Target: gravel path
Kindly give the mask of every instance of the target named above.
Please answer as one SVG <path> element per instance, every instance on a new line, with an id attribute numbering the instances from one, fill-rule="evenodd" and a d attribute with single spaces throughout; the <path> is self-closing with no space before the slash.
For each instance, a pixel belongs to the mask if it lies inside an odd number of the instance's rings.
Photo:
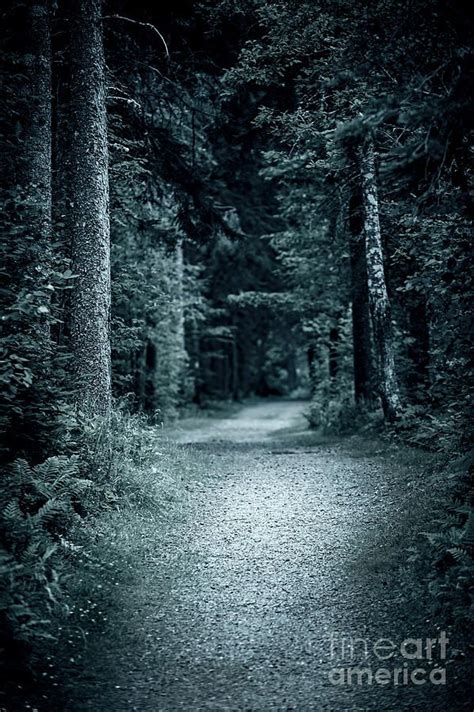
<path id="1" fill-rule="evenodd" d="M 313 436 L 307 431 L 300 402 L 270 402 L 251 405 L 229 418 L 189 419 L 170 436 L 201 463 L 202 478 L 189 483 L 189 501 L 180 517 L 158 533 L 144 561 L 137 562 L 138 576 L 122 594 L 123 604 L 112 623 L 121 633 L 111 647 L 104 638 L 92 642 L 88 651 L 87 674 L 76 682 L 76 695 L 68 710 L 209 711 L 230 711 L 449 710 L 471 709 L 453 660 L 440 660 L 440 643 L 433 643 L 433 659 L 410 659 L 399 652 L 403 639 L 440 636 L 390 557 L 400 546 L 397 526 L 407 508 L 416 506 L 418 472 L 380 456 L 356 456 L 338 447 L 314 445 Z M 429 675 L 437 664 L 447 669 L 447 685 L 429 683 Z M 347 683 L 347 668 L 364 668 L 363 679 L 353 672 L 352 684 Z M 406 655 L 419 652 L 414 642 L 407 644 Z M 374 655 L 373 645 L 380 638 L 387 639 Z M 416 684 L 405 678 L 417 667 Z M 394 668 L 399 668 L 398 685 L 394 685 Z M 378 680 L 368 678 L 382 668 Z M 434 680 L 443 680 L 439 671 Z"/>

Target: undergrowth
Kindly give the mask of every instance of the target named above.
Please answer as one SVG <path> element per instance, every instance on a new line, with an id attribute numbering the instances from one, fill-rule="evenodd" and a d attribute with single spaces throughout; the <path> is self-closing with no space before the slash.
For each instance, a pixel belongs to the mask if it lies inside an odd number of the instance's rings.
<path id="1" fill-rule="evenodd" d="M 437 461 L 439 476 L 438 487 L 449 499 L 443 513 L 433 511 L 425 537 L 428 543 L 428 548 L 406 541 L 406 548 L 412 561 L 426 556 L 427 582 L 432 599 L 434 612 L 448 624 L 460 628 L 471 627 L 474 621 L 474 455 L 468 449 L 472 439 L 461 410 L 453 406 L 437 413 L 430 413 L 420 406 L 405 406 L 399 420 L 393 424 L 385 424 L 380 410 L 371 410 L 354 404 L 352 399 L 343 397 L 312 400 L 305 414 L 311 428 L 318 430 L 322 436 L 375 436 L 379 439 L 382 450 L 394 447 L 432 455 Z"/>
<path id="2" fill-rule="evenodd" d="M 370 409 L 362 404 L 356 404 L 351 396 L 328 398 L 321 401 L 315 399 L 310 402 L 305 414 L 310 428 L 321 431 L 325 435 L 345 435 L 356 432 L 367 431 L 379 431 L 383 421 L 382 410 Z"/>
<path id="3" fill-rule="evenodd" d="M 435 522 L 436 530 L 424 532 L 431 546 L 432 571 L 429 587 L 434 600 L 437 613 L 444 616 L 448 622 L 459 627 L 473 628 L 474 622 L 474 459 L 472 453 L 460 459 L 445 470 L 445 476 L 450 477 L 454 484 L 451 496 L 451 501 L 443 518 Z"/>
<path id="4" fill-rule="evenodd" d="M 52 457 L 33 467 L 20 458 L 5 467 L 0 486 L 0 632 L 2 643 L 0 654 L 1 678 L 7 686 L 0 692 L 10 700 L 23 699 L 27 689 L 41 689 L 41 680 L 52 685 L 59 685 L 53 674 L 53 653 L 48 658 L 46 652 L 65 640 L 73 651 L 86 636 L 88 627 L 98 625 L 106 619 L 108 607 L 114 603 L 104 599 L 104 591 L 125 575 L 128 567 L 123 535 L 128 529 L 118 524 L 130 518 L 129 535 L 137 520 L 137 511 L 143 516 L 148 512 L 157 519 L 164 518 L 177 506 L 184 492 L 181 473 L 185 464 L 176 447 L 157 437 L 157 427 L 148 425 L 144 418 L 117 409 L 112 413 L 108 437 L 103 422 L 88 423 L 80 455 Z M 101 459 L 106 449 L 111 458 Z"/>

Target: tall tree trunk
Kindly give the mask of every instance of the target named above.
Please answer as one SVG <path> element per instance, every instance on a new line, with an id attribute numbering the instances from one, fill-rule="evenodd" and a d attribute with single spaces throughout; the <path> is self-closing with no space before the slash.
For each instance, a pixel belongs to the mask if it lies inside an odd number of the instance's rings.
<path id="1" fill-rule="evenodd" d="M 238 401 L 240 396 L 239 389 L 239 353 L 237 340 L 238 338 L 238 319 L 237 315 L 234 311 L 232 314 L 232 330 L 231 353 L 231 370 L 232 368 L 231 380 L 232 398 L 234 401 Z"/>
<path id="2" fill-rule="evenodd" d="M 52 129 L 52 218 L 54 229 L 57 234 L 69 236 L 67 223 L 69 207 L 72 202 L 71 193 L 71 146 L 73 142 L 70 122 L 70 67 L 71 59 L 68 32 L 56 32 L 52 39 L 53 43 L 52 52 L 55 59 L 53 63 L 52 94 L 53 106 Z M 60 322 L 53 325 L 52 334 L 54 341 L 62 347 L 68 347 L 69 343 L 71 290 L 66 289 L 55 295 L 58 311 L 62 316 Z M 70 13 L 66 3 L 58 3 L 55 10 L 54 18 L 58 26 L 68 27 Z M 64 246 L 64 253 L 67 259 L 71 257 L 71 245 L 69 240 Z"/>
<path id="3" fill-rule="evenodd" d="M 364 211 L 364 226 L 369 299 L 372 319 L 375 347 L 378 359 L 379 375 L 379 387 L 383 410 L 386 418 L 391 421 L 396 419 L 400 411 L 401 406 L 398 383 L 396 375 L 394 359 L 394 342 L 391 318 L 391 309 L 387 291 L 384 269 L 375 166 L 374 144 L 371 138 L 367 138 L 360 149 L 360 160 L 362 195 Z"/>
<path id="4" fill-rule="evenodd" d="M 183 239 L 179 237 L 175 248 L 176 282 L 176 306 L 177 310 L 176 319 L 176 356 L 178 360 L 178 395 L 180 400 L 186 399 L 186 372 L 188 361 L 186 349 L 185 328 L 185 312 L 184 289 L 184 278 L 185 274 L 183 244 Z"/>
<path id="5" fill-rule="evenodd" d="M 330 384 L 332 390 L 335 388 L 337 376 L 339 371 L 339 349 L 340 333 L 338 319 L 336 317 L 336 323 L 331 327 L 329 332 L 328 353 L 328 365 Z"/>
<path id="6" fill-rule="evenodd" d="M 156 381 L 157 359 L 157 352 L 156 345 L 150 340 L 148 340 L 144 350 L 145 353 L 143 361 L 144 373 L 142 373 L 140 379 L 142 383 L 141 394 L 142 401 L 141 406 L 145 412 L 153 412 L 156 408 Z"/>
<path id="7" fill-rule="evenodd" d="M 349 205 L 349 223 L 350 235 L 349 239 L 351 272 L 352 331 L 353 348 L 354 390 L 356 403 L 370 402 L 373 398 L 371 387 L 372 383 L 372 351 L 370 325 L 370 317 L 366 259 L 361 198 L 359 191 L 354 191 L 351 197 Z"/>
<path id="8" fill-rule="evenodd" d="M 225 398 L 228 399 L 231 395 L 231 356 L 228 352 L 222 357 L 223 365 L 223 393 Z"/>
<path id="9" fill-rule="evenodd" d="M 21 139 L 22 150 L 20 160 L 20 180 L 28 202 L 27 216 L 28 231 L 32 248 L 26 274 L 31 281 L 34 290 L 43 287 L 43 295 L 42 303 L 37 305 L 38 311 L 38 318 L 34 326 L 45 346 L 49 338 L 49 322 L 47 318 L 49 307 L 49 300 L 46 285 L 49 281 L 49 274 L 51 255 L 52 199 L 51 119 L 52 115 L 52 68 L 49 0 L 34 0 L 31 4 L 26 4 L 26 18 L 28 46 L 23 57 L 25 80 L 23 87 L 25 108 Z"/>
<path id="10" fill-rule="evenodd" d="M 201 379 L 202 368 L 201 349 L 200 339 L 199 325 L 194 315 L 191 312 L 191 317 L 188 328 L 185 333 L 186 337 L 186 350 L 188 355 L 189 363 L 188 377 L 190 381 L 189 387 L 191 400 L 199 405 L 200 401 Z"/>
<path id="11" fill-rule="evenodd" d="M 73 270 L 76 277 L 71 299 L 71 340 L 77 383 L 77 404 L 88 415 L 105 415 L 110 411 L 111 392 L 109 319 L 110 321 L 110 261 L 108 155 L 105 92 L 104 59 L 101 20 L 101 0 L 71 0 L 70 37 L 71 65 L 71 125 L 73 140 L 71 147 L 71 204 L 70 224 L 72 243 Z"/>

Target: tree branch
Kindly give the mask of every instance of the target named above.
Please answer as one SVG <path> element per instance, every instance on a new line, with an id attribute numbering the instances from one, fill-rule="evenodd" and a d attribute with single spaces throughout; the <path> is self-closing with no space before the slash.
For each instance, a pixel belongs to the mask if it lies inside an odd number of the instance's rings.
<path id="1" fill-rule="evenodd" d="M 146 22 L 135 20 L 131 18 L 116 14 L 114 15 L 106 15 L 101 19 L 116 19 L 124 21 L 151 29 L 154 32 L 158 35 L 164 45 L 167 58 L 170 59 L 170 56 L 167 44 L 163 36 L 157 28 L 153 24 Z"/>

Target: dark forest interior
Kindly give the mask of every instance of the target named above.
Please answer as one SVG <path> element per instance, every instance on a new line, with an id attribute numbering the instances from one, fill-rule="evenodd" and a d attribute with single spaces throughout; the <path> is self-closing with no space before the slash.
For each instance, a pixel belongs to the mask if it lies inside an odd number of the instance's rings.
<path id="1" fill-rule="evenodd" d="M 2 257 L 0 557 L 1 710 L 241 710 L 446 709 L 447 699 L 472 710 L 466 667 L 472 644 L 474 517 L 472 486 L 472 151 L 473 77 L 472 16 L 457 0 L 178 0 L 172 4 L 133 0 L 6 0 L 1 7 L 0 121 Z M 230 685 L 240 660 L 233 632 L 223 639 L 223 656 L 209 662 L 196 641 L 215 635 L 190 633 L 189 671 L 173 658 L 175 649 L 188 649 L 171 623 L 175 610 L 199 594 L 199 567 L 187 577 L 174 609 L 161 582 L 147 605 L 166 612 L 171 649 L 164 654 L 158 628 L 151 654 L 164 678 L 151 671 L 146 694 L 144 663 L 122 684 L 118 658 L 96 671 L 83 640 L 97 657 L 118 645 L 118 612 L 131 607 L 141 559 L 170 547 L 155 576 L 177 581 L 166 567 L 180 550 L 186 572 L 195 546 L 205 561 L 215 541 L 226 558 L 225 528 L 204 539 L 191 526 L 200 516 L 228 520 L 246 492 L 256 492 L 248 530 L 261 527 L 277 540 L 279 522 L 291 538 L 300 519 L 318 540 L 317 486 L 326 487 L 327 507 L 337 510 L 338 466 L 345 472 L 341 488 L 354 487 L 344 511 L 354 524 L 373 521 L 372 546 L 386 547 L 383 584 L 403 592 L 408 618 L 392 609 L 387 618 L 409 638 L 418 624 L 451 634 L 449 684 L 404 687 L 403 702 L 394 686 L 358 689 L 349 700 L 332 685 L 330 694 L 309 674 L 297 685 L 280 647 L 264 654 L 279 671 L 278 684 L 254 661 L 253 673 Z M 256 567 L 225 585 L 238 599 L 262 576 L 270 607 L 282 590 Z M 339 591 L 359 546 L 355 538 L 345 554 L 334 551 L 334 589 Z M 246 476 L 218 517 L 219 489 L 247 467 Z M 364 577 L 371 610 L 383 605 L 383 585 Z M 307 485 L 307 505 L 290 486 L 294 465 Z M 353 541 L 341 515 L 341 529 L 330 535 L 320 560 L 336 541 Z M 248 627 L 248 650 L 256 654 L 256 612 Z M 182 518 L 190 522 L 188 534 L 172 535 Z M 369 603 L 355 604 L 354 619 L 367 614 Z M 287 571 L 292 554 L 275 564 L 275 570 Z M 133 658 L 145 649 L 130 635 Z M 236 541 L 249 538 L 235 523 Z M 268 635 L 285 629 L 277 620 Z"/>

